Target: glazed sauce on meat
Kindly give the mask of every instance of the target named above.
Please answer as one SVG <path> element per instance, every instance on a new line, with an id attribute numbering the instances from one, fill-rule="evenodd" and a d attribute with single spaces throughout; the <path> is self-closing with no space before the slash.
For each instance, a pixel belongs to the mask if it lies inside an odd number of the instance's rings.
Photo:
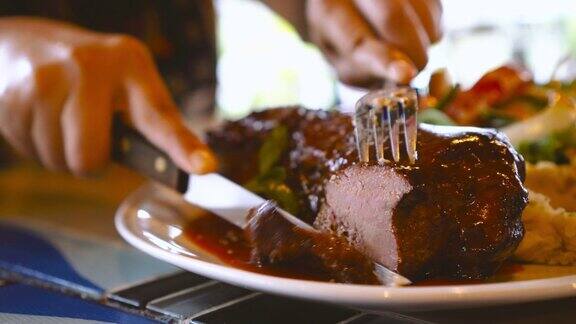
<path id="1" fill-rule="evenodd" d="M 527 201 L 527 193 L 519 177 L 523 177 L 523 162 L 504 144 L 496 145 L 501 139 L 489 133 L 478 130 L 469 133 L 463 132 L 457 137 L 449 133 L 443 133 L 445 128 L 427 126 L 420 129 L 418 143 L 419 158 L 414 166 L 399 169 L 412 184 L 413 190 L 401 200 L 395 209 L 395 226 L 401 238 L 416 232 L 420 235 L 413 240 L 406 240 L 400 247 L 400 255 L 417 262 L 406 264 L 399 271 L 421 278 L 441 277 L 448 274 L 455 279 L 480 279 L 492 275 L 502 262 L 510 255 L 522 238 L 523 230 L 520 215 Z M 424 268 L 425 262 L 432 265 Z"/>
<path id="2" fill-rule="evenodd" d="M 419 157 L 414 165 L 386 163 L 404 176 L 413 187 L 394 208 L 393 226 L 398 236 L 404 238 L 398 248 L 398 256 L 402 260 L 397 271 L 412 278 L 429 278 L 449 276 L 455 279 L 473 279 L 489 277 L 512 252 L 520 241 L 524 232 L 519 215 L 527 202 L 527 191 L 522 185 L 524 174 L 524 162 L 504 140 L 491 130 L 472 128 L 455 128 L 420 125 L 417 146 Z M 304 193 L 309 203 L 307 222 L 317 214 L 325 196 L 326 180 L 358 161 L 350 119 L 343 115 L 333 116 L 318 114 L 313 118 L 303 118 L 293 136 L 295 148 L 291 153 L 287 167 L 294 175 L 295 191 Z"/>

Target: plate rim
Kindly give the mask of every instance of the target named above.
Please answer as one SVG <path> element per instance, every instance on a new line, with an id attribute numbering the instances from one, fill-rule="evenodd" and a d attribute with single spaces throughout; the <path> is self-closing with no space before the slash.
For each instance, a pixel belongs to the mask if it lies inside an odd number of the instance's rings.
<path id="1" fill-rule="evenodd" d="M 133 207 L 133 193 L 120 204 L 115 214 L 115 226 L 121 237 L 138 250 L 183 269 L 216 280 L 258 291 L 283 296 L 336 304 L 366 309 L 397 310 L 409 310 L 416 311 L 450 309 L 524 303 L 576 296 L 576 274 L 552 278 L 534 279 L 522 281 L 475 284 L 405 287 L 395 287 L 334 283 L 288 278 L 262 274 L 197 259 L 165 250 L 140 237 L 130 229 L 128 223 L 129 209 Z"/>

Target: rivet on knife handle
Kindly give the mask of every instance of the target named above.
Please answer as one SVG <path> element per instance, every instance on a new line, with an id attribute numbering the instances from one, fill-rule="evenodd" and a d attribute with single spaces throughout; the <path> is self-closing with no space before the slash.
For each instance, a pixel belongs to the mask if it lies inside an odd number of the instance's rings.
<path id="1" fill-rule="evenodd" d="M 141 174 L 180 192 L 185 192 L 188 186 L 188 174 L 178 168 L 166 154 L 151 144 L 141 135 L 129 126 L 122 122 L 121 117 L 118 115 L 114 117 L 113 130 L 112 156 L 115 161 Z"/>

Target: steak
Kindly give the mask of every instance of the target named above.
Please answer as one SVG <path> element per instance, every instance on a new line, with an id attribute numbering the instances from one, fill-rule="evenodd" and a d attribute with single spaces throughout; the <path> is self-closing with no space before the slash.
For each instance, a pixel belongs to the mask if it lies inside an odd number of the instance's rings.
<path id="1" fill-rule="evenodd" d="M 413 280 L 436 278 L 476 279 L 490 276 L 513 253 L 523 236 L 521 213 L 527 202 L 527 192 L 523 185 L 524 177 L 524 161 L 503 135 L 495 130 L 464 127 L 444 127 L 421 124 L 418 131 L 418 159 L 414 165 L 387 163 L 358 163 L 351 119 L 347 114 L 294 108 L 281 108 L 254 113 L 243 119 L 227 123 L 207 136 L 209 143 L 221 160 L 222 173 L 242 185 L 258 175 L 258 152 L 272 130 L 280 126 L 287 127 L 289 136 L 288 145 L 278 164 L 286 170 L 287 177 L 285 183 L 297 196 L 299 207 L 298 216 L 322 231 L 343 237 L 359 250 L 375 261 Z"/>

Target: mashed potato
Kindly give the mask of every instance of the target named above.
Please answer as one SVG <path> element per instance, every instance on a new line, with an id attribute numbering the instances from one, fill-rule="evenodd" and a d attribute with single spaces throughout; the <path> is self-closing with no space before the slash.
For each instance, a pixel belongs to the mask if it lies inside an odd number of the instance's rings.
<path id="1" fill-rule="evenodd" d="M 540 162 L 536 165 L 526 164 L 527 172 L 527 176 L 525 184 L 530 190 L 543 194 L 549 198 L 551 206 L 563 208 L 568 211 L 576 212 L 576 159 L 574 159 L 572 165 L 557 165 L 551 162 Z"/>
<path id="2" fill-rule="evenodd" d="M 576 265 L 576 212 L 569 212 L 562 208 L 555 208 L 550 205 L 550 199 L 544 195 L 531 191 L 528 196 L 530 201 L 524 212 L 522 217 L 525 227 L 525 235 L 514 256 L 519 261 L 552 265 Z"/>

